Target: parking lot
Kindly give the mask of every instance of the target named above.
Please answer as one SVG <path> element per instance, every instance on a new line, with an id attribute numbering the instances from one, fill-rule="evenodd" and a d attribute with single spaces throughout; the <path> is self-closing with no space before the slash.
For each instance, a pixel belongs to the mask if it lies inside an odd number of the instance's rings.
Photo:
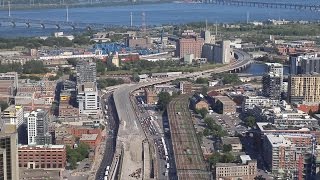
<path id="1" fill-rule="evenodd" d="M 245 133 L 248 129 L 243 125 L 243 123 L 239 117 L 240 116 L 236 113 L 231 115 L 224 115 L 213 112 L 207 115 L 207 117 L 210 117 L 214 119 L 217 124 L 222 126 L 228 133 L 231 136 L 235 135 L 235 133 L 241 134 Z"/>

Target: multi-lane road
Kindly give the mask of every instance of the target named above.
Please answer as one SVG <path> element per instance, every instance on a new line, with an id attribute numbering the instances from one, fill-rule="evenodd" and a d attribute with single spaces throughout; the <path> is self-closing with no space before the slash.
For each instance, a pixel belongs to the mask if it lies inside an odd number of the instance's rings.
<path id="1" fill-rule="evenodd" d="M 132 92 L 138 89 L 157 84 L 165 83 L 174 80 L 178 78 L 187 78 L 191 77 L 204 76 L 213 73 L 217 73 L 228 72 L 235 69 L 239 68 L 251 63 L 251 59 L 247 53 L 238 50 L 235 52 L 238 56 L 238 60 L 232 64 L 217 68 L 200 72 L 189 73 L 178 76 L 152 80 L 152 81 L 135 84 L 128 84 L 119 86 L 115 89 L 114 94 L 115 107 L 116 107 L 118 116 L 120 121 L 119 130 L 117 138 L 117 147 L 122 148 L 121 155 L 123 160 L 121 164 L 120 175 L 120 179 L 142 179 L 142 175 L 138 177 L 129 176 L 142 169 L 142 173 L 144 172 L 143 167 L 144 160 L 142 155 L 143 149 L 142 145 L 146 137 L 142 130 L 140 123 L 134 111 L 130 97 Z"/>
<path id="2" fill-rule="evenodd" d="M 112 93 L 106 93 L 108 94 L 104 94 L 101 98 L 101 108 L 103 112 L 106 128 L 106 140 L 105 144 L 106 144 L 104 155 L 99 168 L 96 174 L 96 180 L 104 180 L 106 167 L 111 165 L 114 153 L 115 153 L 116 137 L 118 126 L 117 128 L 118 125 L 117 120 L 118 122 L 117 116 L 116 109 L 115 109 L 113 100 Z M 107 106 L 109 108 L 106 108 L 106 104 Z"/>

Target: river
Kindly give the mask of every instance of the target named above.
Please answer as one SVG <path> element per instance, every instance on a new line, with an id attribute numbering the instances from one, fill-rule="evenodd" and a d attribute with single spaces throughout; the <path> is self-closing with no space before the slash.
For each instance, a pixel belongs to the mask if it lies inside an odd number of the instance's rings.
<path id="1" fill-rule="evenodd" d="M 320 19 L 319 12 L 301 11 L 286 9 L 276 9 L 252 7 L 243 7 L 207 4 L 169 3 L 165 3 L 161 4 L 129 5 L 124 6 L 104 7 L 73 8 L 69 8 L 69 21 L 74 22 L 82 22 L 121 25 L 130 25 L 130 11 L 133 15 L 133 25 L 140 26 L 142 23 L 142 13 L 145 12 L 146 25 L 178 24 L 203 21 L 223 23 L 241 22 L 245 22 L 248 14 L 250 21 L 256 20 L 261 21 L 269 19 L 303 20 L 315 21 Z M 48 35 L 56 31 L 55 27 L 46 26 L 46 29 L 42 29 L 39 25 L 30 25 L 33 27 L 28 29 L 25 24 L 18 24 L 15 28 L 11 27 L 10 23 L 2 23 L 0 30 L 0 37 L 40 36 L 44 35 Z M 66 20 L 66 9 L 35 9 L 31 10 L 17 10 L 11 11 L 11 17 L 17 18 L 62 21 Z M 271 2 L 279 2 L 283 3 L 287 2 L 301 4 L 316 4 L 320 5 L 320 1 L 310 0 L 305 0 L 302 2 L 298 0 L 267 0 Z M 0 17 L 8 17 L 8 11 L 0 11 Z M 73 30 L 69 27 L 62 27 L 63 31 L 73 33 Z"/>
<path id="2" fill-rule="evenodd" d="M 263 63 L 256 63 L 256 62 L 252 64 L 242 73 L 246 73 L 256 75 L 262 75 L 267 72 L 267 65 Z M 288 66 L 284 66 L 284 75 L 288 75 L 289 73 L 289 68 Z"/>

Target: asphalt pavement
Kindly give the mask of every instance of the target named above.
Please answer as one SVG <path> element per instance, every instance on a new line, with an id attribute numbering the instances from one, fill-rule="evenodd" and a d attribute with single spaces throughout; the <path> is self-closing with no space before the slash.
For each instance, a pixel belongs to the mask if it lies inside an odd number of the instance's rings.
<path id="1" fill-rule="evenodd" d="M 113 99 L 112 94 L 106 94 L 101 97 L 101 108 L 104 113 L 104 114 L 104 119 L 106 123 L 106 133 L 107 131 L 105 146 L 106 144 L 104 155 L 99 168 L 96 175 L 96 180 L 103 180 L 105 176 L 105 173 L 106 167 L 111 165 L 115 151 L 116 139 L 119 123 L 118 125 L 118 121 Z M 107 105 L 108 109 L 105 108 L 105 105 Z M 106 119 L 105 115 L 109 116 Z M 105 113 L 106 111 L 107 113 L 106 115 Z"/>

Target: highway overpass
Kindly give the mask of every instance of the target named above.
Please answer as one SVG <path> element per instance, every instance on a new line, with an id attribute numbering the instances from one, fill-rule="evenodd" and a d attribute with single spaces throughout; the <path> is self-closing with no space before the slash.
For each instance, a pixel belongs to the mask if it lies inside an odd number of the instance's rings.
<path id="1" fill-rule="evenodd" d="M 117 152 L 121 152 L 121 154 L 115 154 L 115 158 L 122 157 L 122 162 L 120 166 L 120 179 L 134 180 L 136 178 L 128 176 L 140 168 L 143 169 L 143 159 L 142 155 L 143 141 L 146 138 L 141 127 L 139 121 L 135 115 L 130 99 L 134 91 L 139 89 L 157 84 L 160 84 L 172 81 L 179 78 L 186 78 L 202 76 L 206 76 L 212 73 L 233 72 L 237 72 L 242 70 L 253 62 L 249 55 L 249 54 L 239 50 L 235 50 L 235 55 L 236 53 L 239 59 L 235 62 L 226 66 L 209 70 L 198 72 L 182 74 L 178 76 L 173 77 L 169 77 L 162 79 L 156 79 L 149 82 L 144 82 L 136 84 L 127 84 L 119 86 L 114 92 L 114 98 L 115 104 L 119 118 L 120 122 L 118 134 L 117 139 Z"/>

